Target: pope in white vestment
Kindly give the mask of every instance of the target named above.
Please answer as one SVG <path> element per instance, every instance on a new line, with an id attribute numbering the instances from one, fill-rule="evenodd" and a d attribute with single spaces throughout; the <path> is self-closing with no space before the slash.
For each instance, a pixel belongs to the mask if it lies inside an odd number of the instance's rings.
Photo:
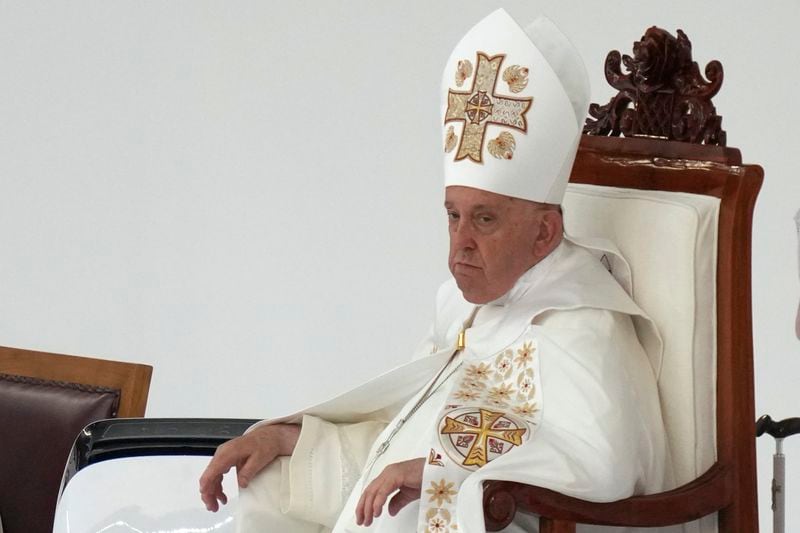
<path id="1" fill-rule="evenodd" d="M 326 526 L 299 523 L 300 531 L 416 531 L 420 515 L 433 525 L 446 524 L 448 528 L 427 527 L 431 531 L 447 531 L 457 522 L 459 531 L 483 531 L 481 481 L 490 479 L 513 480 L 541 486 L 592 501 L 611 501 L 635 494 L 652 493 L 670 487 L 669 465 L 654 376 L 648 357 L 638 339 L 631 317 L 643 315 L 594 255 L 566 240 L 557 250 L 525 274 L 505 297 L 481 307 L 466 334 L 466 349 L 452 366 L 461 365 L 399 431 L 384 454 L 369 468 L 365 468 L 400 417 L 406 414 L 429 380 L 451 355 L 461 327 L 474 308 L 460 296 L 452 280 L 441 287 L 437 300 L 437 315 L 433 331 L 416 352 L 418 359 L 330 402 L 278 422 L 303 420 L 301 437 L 291 458 L 284 458 L 273 479 L 279 485 L 270 487 L 266 475 L 242 493 L 244 531 L 263 531 L 280 514 Z M 383 513 L 370 528 L 356 526 L 354 509 L 363 486 L 389 464 L 422 456 L 428 459 L 420 504 L 406 506 L 395 518 Z M 462 413 L 473 413 L 478 427 L 481 408 L 508 416 L 509 426 L 525 428 L 524 444 L 489 453 L 489 461 L 477 468 L 463 468 L 469 448 L 458 446 L 458 436 L 441 432 L 447 417 L 464 420 Z M 272 491 L 283 509 L 267 508 L 257 500 Z M 457 482 L 447 478 L 448 464 L 468 474 Z M 524 523 L 507 531 L 532 531 L 535 523 Z M 495 449 L 508 442 L 496 438 Z"/>
<path id="2" fill-rule="evenodd" d="M 325 403 L 284 418 L 262 422 L 249 431 L 272 425 L 300 424 L 300 433 L 290 455 L 276 458 L 240 492 L 239 530 L 295 532 L 485 532 L 481 484 L 486 480 L 512 480 L 540 486 L 591 501 L 608 501 L 672 488 L 670 465 L 656 385 L 662 346 L 655 327 L 627 293 L 630 273 L 611 243 L 561 237 L 560 204 L 573 161 L 588 100 L 588 88 L 579 58 L 564 37 L 545 19 L 523 30 L 501 9 L 471 29 L 455 49 L 446 67 L 442 110 L 445 157 L 446 206 L 450 222 L 450 266 L 455 276 L 437 291 L 435 323 L 410 362 Z M 548 240 L 554 244 L 528 268 L 519 271 L 503 291 L 490 298 L 483 297 L 493 268 L 510 273 L 531 254 L 514 246 L 526 236 L 514 237 L 508 213 L 528 210 L 541 226 L 537 244 L 552 224 L 560 231 Z M 393 517 L 385 508 L 379 489 L 393 466 L 413 462 L 422 468 L 415 495 L 404 500 Z M 537 518 L 520 514 L 506 531 L 537 531 Z"/>

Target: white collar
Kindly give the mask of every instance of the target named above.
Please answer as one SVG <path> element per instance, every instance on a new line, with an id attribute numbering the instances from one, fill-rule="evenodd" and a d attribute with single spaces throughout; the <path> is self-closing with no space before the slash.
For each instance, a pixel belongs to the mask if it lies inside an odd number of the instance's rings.
<path id="1" fill-rule="evenodd" d="M 565 240 L 562 240 L 560 244 L 549 254 L 522 274 L 508 292 L 494 300 L 485 304 L 487 306 L 497 306 L 502 307 L 513 304 L 517 301 L 532 288 L 545 278 L 551 267 L 556 260 L 563 252 Z"/>

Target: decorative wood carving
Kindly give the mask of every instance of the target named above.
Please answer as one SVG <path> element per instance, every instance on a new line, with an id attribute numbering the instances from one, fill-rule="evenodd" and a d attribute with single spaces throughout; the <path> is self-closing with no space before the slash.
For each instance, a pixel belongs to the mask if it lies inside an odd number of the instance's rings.
<path id="1" fill-rule="evenodd" d="M 721 127 L 722 117 L 718 115 L 711 100 L 720 89 L 723 79 L 723 69 L 720 61 L 712 60 L 705 68 L 706 81 L 700 73 L 698 65 L 692 58 L 691 42 L 682 30 L 677 30 L 677 37 L 662 29 L 654 26 L 647 30 L 642 39 L 633 43 L 633 57 L 621 54 L 615 50 L 609 53 L 605 62 L 605 75 L 609 84 L 619 91 L 606 105 L 591 104 L 583 131 L 587 134 L 604 136 L 651 137 L 701 144 L 726 146 L 726 133 Z M 625 66 L 629 73 L 622 74 L 621 65 Z"/>

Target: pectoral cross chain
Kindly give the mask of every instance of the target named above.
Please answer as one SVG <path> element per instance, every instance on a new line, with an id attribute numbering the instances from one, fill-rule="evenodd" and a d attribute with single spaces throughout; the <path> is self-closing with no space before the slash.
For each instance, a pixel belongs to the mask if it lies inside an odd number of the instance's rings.
<path id="1" fill-rule="evenodd" d="M 466 346 L 466 330 L 471 327 L 480 306 L 476 306 L 473 310 L 469 318 L 465 321 L 457 339 L 455 350 L 425 391 L 405 416 L 400 418 L 385 440 L 380 445 L 377 449 L 374 456 L 370 462 L 364 479 L 369 479 L 373 466 L 377 461 L 388 449 L 394 437 L 404 425 L 418 410 L 458 369 L 461 365 L 461 361 L 440 381 L 441 376 L 456 358 L 458 354 L 462 352 Z"/>

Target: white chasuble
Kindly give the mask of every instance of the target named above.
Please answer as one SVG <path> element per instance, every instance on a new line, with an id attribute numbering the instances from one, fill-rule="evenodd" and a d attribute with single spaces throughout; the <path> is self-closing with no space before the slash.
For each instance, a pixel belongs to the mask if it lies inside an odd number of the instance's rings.
<path id="1" fill-rule="evenodd" d="M 462 366 L 433 432 L 423 478 L 417 530 L 429 533 L 441 533 L 457 530 L 456 512 L 459 490 L 462 483 L 470 474 L 506 453 L 514 453 L 514 449 L 524 445 L 532 436 L 540 418 L 542 399 L 536 340 L 529 327 L 522 336 L 509 347 L 487 357 L 481 357 L 467 348 Z"/>
<path id="2" fill-rule="evenodd" d="M 458 333 L 475 307 L 464 300 L 452 279 L 441 288 L 437 297 L 437 313 L 432 333 L 415 355 L 415 360 L 332 400 L 292 416 L 263 423 L 304 422 L 299 443 L 282 477 L 283 512 L 299 519 L 323 524 L 337 532 L 485 532 L 481 488 L 484 480 L 508 480 L 537 485 L 590 501 L 609 501 L 673 488 L 656 384 L 660 361 L 660 340 L 653 326 L 608 271 L 607 250 L 603 250 L 604 263 L 581 246 L 565 240 L 558 249 L 522 276 L 507 295 L 481 307 L 466 334 L 466 348 L 453 359 Z M 420 499 L 390 518 L 385 508 L 369 529 L 355 525 L 355 508 L 364 487 L 391 463 L 422 457 L 426 459 Z M 536 520 L 521 513 L 507 531 L 536 531 Z M 408 414 L 441 370 L 443 379 L 409 419 Z M 345 482 L 345 462 L 363 469 L 356 483 Z M 352 431 L 347 439 L 338 436 L 369 421 L 368 430 Z M 603 528 L 579 527 L 578 531 L 607 531 Z M 269 531 L 268 523 L 253 531 Z M 314 437 L 315 428 L 328 428 Z M 382 455 L 376 452 L 389 440 Z M 614 273 L 625 282 L 626 273 Z M 624 264 L 619 257 L 609 264 Z M 407 419 L 396 432 L 400 419 Z"/>

